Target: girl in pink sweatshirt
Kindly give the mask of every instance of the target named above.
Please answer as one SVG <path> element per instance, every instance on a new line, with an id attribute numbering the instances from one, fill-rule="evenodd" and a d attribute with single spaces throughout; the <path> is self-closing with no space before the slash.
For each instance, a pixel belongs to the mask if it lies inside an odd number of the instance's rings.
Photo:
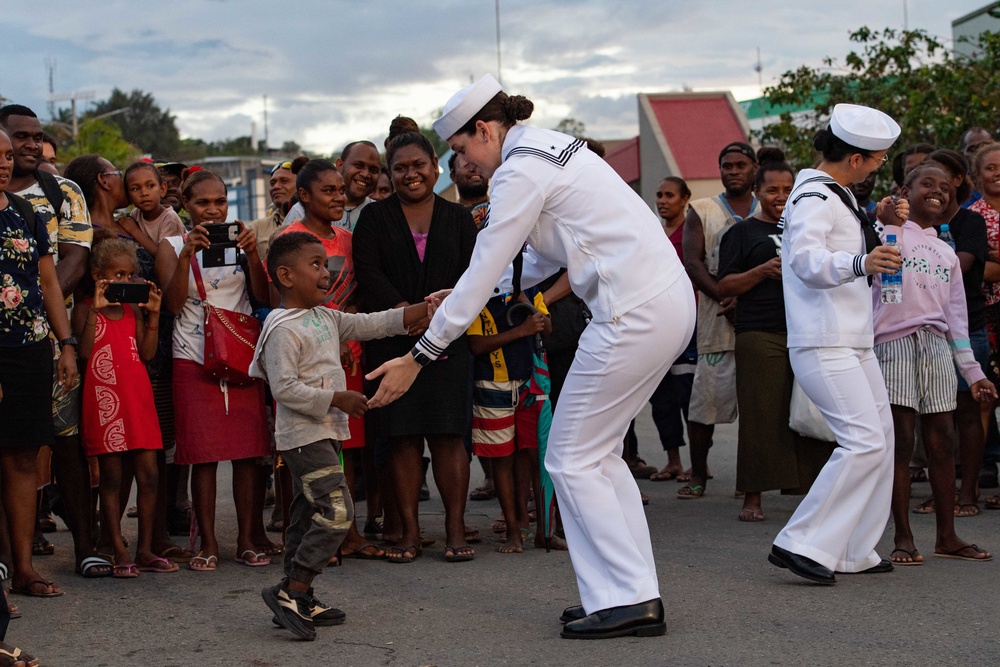
<path id="1" fill-rule="evenodd" d="M 895 235 L 903 258 L 903 299 L 901 304 L 882 304 L 880 298 L 881 276 L 876 276 L 873 287 L 875 350 L 883 373 L 893 415 L 896 444 L 892 512 L 895 528 L 895 547 L 890 559 L 897 565 L 922 565 L 923 559 L 916 548 L 909 522 L 910 481 L 909 464 L 914 448 L 915 416 L 919 413 L 937 519 L 935 556 L 980 562 L 991 560 L 990 553 L 960 539 L 954 531 L 954 501 L 953 415 L 956 405 L 957 380 L 952 360 L 970 387 L 974 399 L 991 402 L 998 394 L 975 359 L 968 338 L 966 302 L 959 259 L 950 245 L 938 238 L 933 225 L 949 202 L 949 178 L 939 167 L 924 164 L 911 171 L 900 194 L 909 201 L 910 219 L 902 227 L 886 226 L 884 235 Z"/>

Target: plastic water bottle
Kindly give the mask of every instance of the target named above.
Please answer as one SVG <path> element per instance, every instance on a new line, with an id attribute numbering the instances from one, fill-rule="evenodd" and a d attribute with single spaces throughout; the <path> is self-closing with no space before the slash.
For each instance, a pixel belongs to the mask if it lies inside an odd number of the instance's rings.
<path id="1" fill-rule="evenodd" d="M 887 304 L 897 304 L 902 303 L 902 291 L 903 285 L 902 268 L 893 273 L 883 273 L 881 277 L 881 302 Z M 890 234 L 886 236 L 886 246 L 890 247 L 899 248 L 894 234 Z"/>
<path id="2" fill-rule="evenodd" d="M 956 244 L 953 236 L 950 230 L 950 225 L 946 223 L 941 225 L 940 224 L 938 237 L 949 245 L 952 249 L 956 249 Z"/>

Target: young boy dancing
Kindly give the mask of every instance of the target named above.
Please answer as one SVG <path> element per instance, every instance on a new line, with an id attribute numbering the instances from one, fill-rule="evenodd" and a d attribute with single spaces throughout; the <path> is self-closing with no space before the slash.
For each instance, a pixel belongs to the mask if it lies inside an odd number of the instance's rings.
<path id="1" fill-rule="evenodd" d="M 288 232 L 274 239 L 269 249 L 267 270 L 280 295 L 280 307 L 267 316 L 249 374 L 266 379 L 277 404 L 275 432 L 276 447 L 292 474 L 294 494 L 285 541 L 284 580 L 261 592 L 277 623 L 305 640 L 315 640 L 315 626 L 339 625 L 346 619 L 343 611 L 325 606 L 313 594 L 312 581 L 335 555 L 354 519 L 354 509 L 340 462 L 341 443 L 349 437 L 348 416 L 362 416 L 367 410 L 367 398 L 360 393 L 346 390 L 346 378 L 340 361 L 340 340 L 365 340 L 407 334 L 407 327 L 432 314 L 442 294 L 431 295 L 429 302 L 372 314 L 351 314 L 324 307 L 330 280 L 325 249 L 315 236 L 302 232 Z"/>

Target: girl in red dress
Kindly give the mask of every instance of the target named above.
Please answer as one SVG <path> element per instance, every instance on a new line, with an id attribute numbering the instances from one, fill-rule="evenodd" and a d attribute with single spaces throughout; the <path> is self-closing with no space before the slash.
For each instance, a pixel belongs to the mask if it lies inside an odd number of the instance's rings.
<path id="1" fill-rule="evenodd" d="M 105 534 L 114 550 L 114 578 L 136 578 L 140 571 L 167 573 L 177 571 L 177 565 L 152 553 L 151 546 L 157 489 L 157 470 L 156 451 L 162 449 L 161 435 L 151 387 L 145 365 L 156 354 L 161 293 L 153 283 L 146 281 L 150 288 L 147 303 L 110 303 L 105 293 L 112 282 L 129 281 L 136 271 L 135 245 L 126 239 L 108 238 L 95 244 L 91 256 L 91 273 L 95 283 L 93 298 L 74 310 L 74 321 L 80 341 L 80 354 L 87 362 L 83 393 L 83 440 L 87 455 L 99 458 L 101 518 Z M 126 458 L 134 469 L 137 484 L 138 538 L 134 561 L 130 556 L 121 534 L 120 522 L 122 511 L 120 496 L 123 464 Z"/>

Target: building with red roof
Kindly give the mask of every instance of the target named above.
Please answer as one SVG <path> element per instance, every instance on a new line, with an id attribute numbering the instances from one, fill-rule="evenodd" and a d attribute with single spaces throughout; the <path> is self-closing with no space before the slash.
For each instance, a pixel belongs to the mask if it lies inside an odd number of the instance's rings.
<path id="1" fill-rule="evenodd" d="M 687 92 L 638 95 L 639 113 L 639 134 L 637 141 L 640 181 L 637 191 L 651 206 L 655 207 L 655 193 L 660 181 L 667 176 L 679 176 L 685 180 L 692 192 L 692 199 L 717 195 L 723 189 L 719 176 L 718 155 L 722 148 L 734 141 L 747 141 L 750 129 L 742 109 L 728 91 L 714 92 Z M 622 163 L 627 163 L 623 156 L 617 156 Z M 628 181 L 625 174 L 619 173 Z"/>

